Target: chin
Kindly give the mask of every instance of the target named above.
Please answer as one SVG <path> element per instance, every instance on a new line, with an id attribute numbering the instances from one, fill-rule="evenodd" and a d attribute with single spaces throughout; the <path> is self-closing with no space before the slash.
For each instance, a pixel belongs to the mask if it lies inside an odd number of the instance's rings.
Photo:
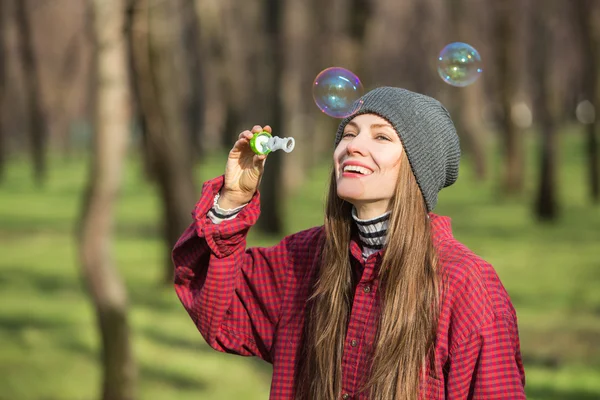
<path id="1" fill-rule="evenodd" d="M 338 190 L 337 192 L 337 196 L 343 200 L 354 205 L 355 205 L 365 200 L 359 196 L 356 196 L 356 195 L 352 193 L 347 193 L 349 192 L 341 190 L 343 191 Z"/>

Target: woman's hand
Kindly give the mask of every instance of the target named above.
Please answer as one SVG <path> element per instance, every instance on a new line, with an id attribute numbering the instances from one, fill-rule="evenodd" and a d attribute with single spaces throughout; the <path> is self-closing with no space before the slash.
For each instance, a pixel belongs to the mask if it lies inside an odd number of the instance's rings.
<path id="1" fill-rule="evenodd" d="M 233 209 L 249 202 L 257 189 L 263 174 L 267 155 L 258 155 L 254 153 L 250 147 L 249 141 L 255 133 L 266 131 L 272 134 L 272 130 L 270 126 L 261 127 L 257 125 L 252 128 L 252 131 L 243 131 L 230 151 L 226 165 L 224 183 L 218 203 L 221 208 L 228 209 Z"/>

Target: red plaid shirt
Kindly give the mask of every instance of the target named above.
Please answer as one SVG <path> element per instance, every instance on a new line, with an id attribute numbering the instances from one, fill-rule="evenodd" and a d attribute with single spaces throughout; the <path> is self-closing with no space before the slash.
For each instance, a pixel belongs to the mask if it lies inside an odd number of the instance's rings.
<path id="1" fill-rule="evenodd" d="M 293 399 L 295 358 L 304 321 L 305 304 L 319 265 L 318 243 L 324 233 L 321 226 L 288 236 L 275 246 L 266 248 L 246 248 L 246 234 L 259 216 L 259 194 L 235 218 L 215 225 L 207 216 L 215 195 L 222 187 L 223 177 L 204 183 L 202 195 L 193 212 L 194 221 L 181 237 L 173 250 L 175 270 L 175 289 L 182 303 L 208 344 L 216 350 L 247 356 L 256 356 L 274 365 L 270 399 Z M 421 383 L 421 396 L 428 399 L 524 399 L 524 372 L 520 352 L 516 314 L 509 297 L 492 266 L 474 254 L 452 236 L 449 218 L 430 214 L 434 243 L 439 253 L 440 269 L 446 281 L 441 307 L 435 351 L 435 374 L 429 372 Z M 357 391 L 369 373 L 369 362 L 376 333 L 379 309 L 377 272 L 381 259 L 381 250 L 363 261 L 359 244 L 352 240 L 350 247 L 352 262 L 361 278 L 355 289 L 342 364 L 343 373 L 341 399 L 367 399 Z"/>

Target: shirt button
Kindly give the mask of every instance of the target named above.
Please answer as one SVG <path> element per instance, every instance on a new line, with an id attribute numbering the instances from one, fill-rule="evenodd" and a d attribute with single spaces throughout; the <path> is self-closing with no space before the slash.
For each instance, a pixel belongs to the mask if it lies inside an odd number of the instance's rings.
<path id="1" fill-rule="evenodd" d="M 358 343 L 358 341 L 356 340 L 352 340 L 351 342 L 351 346 L 354 347 L 356 347 Z"/>
<path id="2" fill-rule="evenodd" d="M 349 399 L 350 397 L 351 396 L 347 393 L 344 393 L 342 396 L 343 399 Z"/>
<path id="3" fill-rule="evenodd" d="M 371 287 L 369 286 L 364 286 L 363 291 L 365 293 L 370 293 L 371 289 Z"/>

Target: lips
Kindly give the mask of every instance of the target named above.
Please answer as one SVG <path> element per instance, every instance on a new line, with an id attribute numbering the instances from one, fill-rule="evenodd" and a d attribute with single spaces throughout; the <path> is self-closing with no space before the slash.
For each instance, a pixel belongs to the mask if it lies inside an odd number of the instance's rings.
<path id="1" fill-rule="evenodd" d="M 342 173 L 353 173 L 365 176 L 371 175 L 374 171 L 369 167 L 361 163 L 357 162 L 350 161 L 348 162 L 343 163 L 342 168 Z"/>

